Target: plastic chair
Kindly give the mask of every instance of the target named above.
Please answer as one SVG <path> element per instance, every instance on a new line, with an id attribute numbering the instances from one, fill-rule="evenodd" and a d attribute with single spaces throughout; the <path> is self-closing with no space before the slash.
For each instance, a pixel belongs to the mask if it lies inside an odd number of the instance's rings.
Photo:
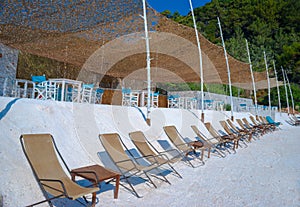
<path id="1" fill-rule="evenodd" d="M 139 92 L 137 91 L 133 91 L 129 88 L 122 88 L 122 106 L 138 106 L 139 100 Z"/>
<path id="2" fill-rule="evenodd" d="M 46 76 L 44 75 L 40 76 L 31 76 L 32 82 L 34 82 L 35 83 L 33 87 L 33 92 L 35 95 L 36 93 L 35 98 L 41 100 L 45 100 L 47 99 L 47 95 L 46 93 L 47 89 L 46 80 Z"/>
<path id="3" fill-rule="evenodd" d="M 100 88 L 98 88 L 94 91 L 93 102 L 95 104 L 101 104 L 102 100 L 102 95 L 103 97 L 104 90 Z"/>
<path id="4" fill-rule="evenodd" d="M 91 103 L 92 101 L 93 90 L 94 84 L 83 84 L 82 88 L 81 97 L 81 102 L 84 103 Z"/>
<path id="5" fill-rule="evenodd" d="M 159 92 L 153 92 L 155 93 L 151 93 L 151 99 L 152 105 L 151 103 L 152 107 L 157 108 L 158 108 L 159 104 Z"/>
<path id="6" fill-rule="evenodd" d="M 170 95 L 168 98 L 168 108 L 179 108 L 179 95 Z"/>
<path id="7" fill-rule="evenodd" d="M 130 106 L 130 102 L 131 96 L 130 98 L 131 90 L 130 88 L 122 88 L 122 106 Z"/>

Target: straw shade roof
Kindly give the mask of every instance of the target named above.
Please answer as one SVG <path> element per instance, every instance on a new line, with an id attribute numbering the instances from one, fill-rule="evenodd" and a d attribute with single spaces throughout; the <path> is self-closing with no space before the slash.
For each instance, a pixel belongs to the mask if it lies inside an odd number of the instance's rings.
<path id="1" fill-rule="evenodd" d="M 146 80 L 146 61 L 143 20 L 140 16 L 142 9 L 141 1 L 135 0 L 124 1 L 120 0 L 114 1 L 103 0 L 72 2 L 63 3 L 55 0 L 34 5 L 26 1 L 17 3 L 6 0 L 2 3 L 4 9 L 0 19 L 0 42 L 22 51 L 68 63 L 81 67 L 81 71 L 78 75 L 78 79 L 87 82 L 99 82 L 105 75 L 121 79 Z M 193 29 L 176 23 L 164 17 L 149 7 L 147 10 L 150 34 L 151 66 L 151 78 L 153 82 L 200 82 L 200 68 L 196 37 Z M 211 43 L 200 34 L 203 63 L 204 83 L 228 83 L 227 70 L 224 55 L 223 48 Z M 249 64 L 241 62 L 229 56 L 229 62 L 231 73 L 231 81 L 233 85 L 248 89 L 252 88 Z M 258 83 L 258 88 L 266 88 L 266 73 L 255 73 L 255 79 Z"/>

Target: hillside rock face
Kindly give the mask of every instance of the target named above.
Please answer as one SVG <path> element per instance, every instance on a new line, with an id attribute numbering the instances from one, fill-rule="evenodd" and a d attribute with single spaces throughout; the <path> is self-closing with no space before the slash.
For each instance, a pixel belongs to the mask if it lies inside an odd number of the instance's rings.
<path id="1" fill-rule="evenodd" d="M 3 96 L 7 96 L 11 92 L 15 78 L 16 78 L 16 72 L 18 60 L 18 55 L 19 51 L 15 49 L 13 49 L 0 43 L 0 95 Z"/>

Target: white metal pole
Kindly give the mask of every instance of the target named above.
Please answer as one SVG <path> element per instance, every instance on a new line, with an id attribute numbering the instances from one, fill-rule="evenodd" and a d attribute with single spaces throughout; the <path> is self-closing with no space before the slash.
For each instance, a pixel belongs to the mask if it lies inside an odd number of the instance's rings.
<path id="1" fill-rule="evenodd" d="M 8 78 L 6 78 L 4 79 L 3 90 L 3 96 L 5 97 L 7 94 L 6 95 L 7 87 Z"/>
<path id="2" fill-rule="evenodd" d="M 253 89 L 255 104 L 255 111 L 257 117 L 258 114 L 257 101 L 256 88 L 255 81 L 252 68 L 252 65 L 250 53 L 247 38 L 246 40 L 246 45 L 248 56 L 250 67 L 251 76 L 252 80 Z"/>
<path id="3" fill-rule="evenodd" d="M 146 4 L 145 0 L 143 0 L 143 14 L 144 24 L 145 36 L 146 46 L 146 50 L 147 58 L 146 56 L 147 65 L 146 70 L 147 68 L 147 88 L 148 92 L 147 101 L 147 120 L 149 123 L 147 124 L 150 124 L 150 117 L 151 97 L 151 66 L 150 49 L 149 39 L 148 28 L 147 17 Z"/>
<path id="4" fill-rule="evenodd" d="M 292 106 L 292 112 L 294 115 L 294 102 L 293 95 L 290 84 L 286 71 L 284 69 L 286 78 L 288 84 L 289 90 L 291 96 Z"/>
<path id="5" fill-rule="evenodd" d="M 204 122 L 204 97 L 203 86 L 204 82 L 203 77 L 203 70 L 202 55 L 200 42 L 199 37 L 198 31 L 195 18 L 193 9 L 192 0 L 189 0 L 191 12 L 192 14 L 193 21 L 196 37 L 198 48 L 200 68 L 200 79 L 201 97 L 201 113 L 202 111 L 201 118 L 202 122 Z"/>
<path id="6" fill-rule="evenodd" d="M 268 94 L 269 108 L 269 113 L 271 117 L 271 102 L 270 87 L 270 82 L 268 68 L 267 60 L 265 50 L 264 52 L 264 58 L 266 69 L 267 76 L 268 86 Z"/>
<path id="7" fill-rule="evenodd" d="M 288 114 L 290 114 L 289 106 L 289 102 L 287 89 L 286 82 L 285 73 L 283 67 L 281 67 L 282 71 L 283 78 L 284 82 L 285 91 L 286 95 L 286 100 L 287 104 Z"/>
<path id="8" fill-rule="evenodd" d="M 276 80 L 277 89 L 278 97 L 278 105 L 280 114 L 281 116 L 281 106 L 280 93 L 278 80 L 276 68 L 274 59 L 273 62 L 274 71 Z"/>
<path id="9" fill-rule="evenodd" d="M 230 94 L 231 110 L 231 117 L 232 121 L 234 119 L 233 114 L 233 100 L 232 95 L 231 80 L 230 69 L 229 65 L 228 58 L 225 45 L 222 32 L 221 24 L 219 18 L 220 17 L 217 17 L 218 21 L 218 24 L 220 29 L 220 33 L 222 41 L 223 48 L 224 50 L 224 54 L 226 62 L 228 77 L 228 81 Z"/>

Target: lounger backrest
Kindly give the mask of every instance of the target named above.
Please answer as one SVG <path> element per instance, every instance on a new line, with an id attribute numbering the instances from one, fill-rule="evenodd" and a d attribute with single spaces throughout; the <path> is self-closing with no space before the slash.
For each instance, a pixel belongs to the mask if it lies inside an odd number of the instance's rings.
<path id="1" fill-rule="evenodd" d="M 219 143 L 219 141 L 217 139 L 213 138 L 209 138 L 209 139 L 203 135 L 195 125 L 192 125 L 191 127 L 196 134 L 200 139 L 204 139 L 203 140 L 213 144 Z"/>
<path id="2" fill-rule="evenodd" d="M 222 127 L 223 127 L 227 134 L 232 134 L 233 133 L 228 126 L 225 121 L 219 121 Z"/>
<path id="3" fill-rule="evenodd" d="M 260 116 L 259 117 L 260 124 L 261 123 L 267 124 L 266 123 L 264 119 L 264 117 Z"/>
<path id="4" fill-rule="evenodd" d="M 239 124 L 242 129 L 246 129 L 246 128 L 243 122 L 241 121 L 243 120 L 237 119 L 236 120 L 238 124 Z"/>
<path id="5" fill-rule="evenodd" d="M 111 158 L 115 163 L 118 167 L 125 169 L 131 169 L 135 167 L 134 165 L 127 154 L 126 155 L 125 149 L 123 146 L 122 142 L 121 142 L 119 134 L 115 133 L 110 133 L 112 134 L 103 134 L 99 135 L 100 140 L 103 146 Z M 129 160 L 124 162 L 123 163 L 124 160 Z"/>
<path id="6" fill-rule="evenodd" d="M 187 145 L 182 139 L 180 135 L 175 126 L 165 126 L 163 127 L 165 132 L 173 144 L 179 149 L 183 151 L 185 151 L 187 147 Z"/>
<path id="7" fill-rule="evenodd" d="M 274 120 L 269 116 L 266 116 L 266 121 L 267 119 L 268 123 L 273 124 L 275 124 Z"/>
<path id="8" fill-rule="evenodd" d="M 199 130 L 195 125 L 191 125 L 191 127 L 195 133 L 200 139 L 205 140 L 206 140 L 205 136 L 203 135 L 202 134 Z"/>
<path id="9" fill-rule="evenodd" d="M 226 120 L 228 124 L 229 124 L 231 128 L 237 132 L 240 130 L 233 124 L 233 122 L 229 119 Z"/>
<path id="10" fill-rule="evenodd" d="M 53 143 L 52 138 L 50 134 L 32 134 L 28 135 L 22 135 L 24 149 L 29 160 L 37 175 L 39 179 L 56 178 L 61 178 L 67 176 L 60 164 L 57 158 L 56 152 L 55 152 Z"/>
<path id="11" fill-rule="evenodd" d="M 244 118 L 242 119 L 244 123 L 248 128 L 252 128 L 252 126 L 251 126 L 246 118 Z"/>
<path id="12" fill-rule="evenodd" d="M 210 132 L 213 137 L 219 137 L 219 135 L 215 130 L 211 124 L 212 123 L 208 122 L 204 124 L 206 125 L 205 126 L 209 132 Z"/>
<path id="13" fill-rule="evenodd" d="M 258 124 L 254 117 L 252 116 L 250 116 L 250 119 L 254 125 L 258 125 Z"/>
<path id="14" fill-rule="evenodd" d="M 266 118 L 267 117 L 262 117 L 263 121 L 265 124 L 269 124 Z"/>
<path id="15" fill-rule="evenodd" d="M 135 131 L 137 132 L 133 132 L 129 133 L 129 136 L 134 144 L 137 148 L 142 154 L 143 156 L 152 155 L 157 155 L 148 143 L 145 136 L 143 132 L 139 131 Z"/>

